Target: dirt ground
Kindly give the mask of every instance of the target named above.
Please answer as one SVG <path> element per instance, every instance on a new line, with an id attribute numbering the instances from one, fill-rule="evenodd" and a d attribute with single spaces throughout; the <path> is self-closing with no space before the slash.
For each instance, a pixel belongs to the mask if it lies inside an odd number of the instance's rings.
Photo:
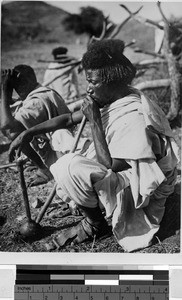
<path id="1" fill-rule="evenodd" d="M 42 228 L 40 235 L 34 240 L 29 241 L 23 239 L 19 234 L 19 229 L 26 220 L 25 210 L 19 176 L 19 172 L 16 167 L 11 168 L 0 169 L 0 215 L 4 217 L 0 223 L 0 251 L 17 252 L 45 252 L 49 251 L 56 252 L 58 251 L 63 252 L 125 252 L 117 243 L 113 236 L 103 238 L 99 240 L 84 243 L 77 245 L 68 245 L 58 249 L 50 249 L 49 245 L 52 241 L 53 237 L 57 236 L 63 229 L 73 225 L 83 217 L 71 215 L 70 211 L 66 209 L 65 204 L 56 196 L 49 207 L 40 224 Z M 181 175 L 180 164 L 178 166 L 178 177 L 175 189 L 175 193 L 170 197 L 166 205 L 166 213 L 164 217 L 160 231 L 150 247 L 135 252 L 138 253 L 180 253 L 180 181 Z M 38 59 L 45 59 L 49 57 L 50 51 L 55 45 L 44 45 L 44 49 L 35 45 L 20 50 L 19 48 L 13 49 L 2 54 L 2 68 L 12 68 L 15 64 L 24 63 L 29 64 L 34 67 L 36 73 L 39 81 L 42 82 L 42 80 L 46 65 L 37 62 Z M 36 218 L 40 211 L 41 207 L 46 200 L 55 182 L 52 181 L 48 183 L 37 187 L 32 187 L 27 189 L 31 211 L 32 219 Z M 8 154 L 9 142 L 0 132 L 0 166 L 8 162 Z M 73 49 L 70 44 L 70 54 L 79 58 L 84 49 L 79 47 Z M 180 147 L 181 133 L 181 128 L 175 128 L 174 133 L 178 144 Z M 84 92 L 85 86 L 84 76 L 80 75 L 80 87 Z M 25 169 L 24 173 L 26 182 L 35 171 L 30 172 Z M 82 136 L 87 137 L 91 134 L 87 125 Z M 38 201 L 40 205 L 36 208 Z"/>

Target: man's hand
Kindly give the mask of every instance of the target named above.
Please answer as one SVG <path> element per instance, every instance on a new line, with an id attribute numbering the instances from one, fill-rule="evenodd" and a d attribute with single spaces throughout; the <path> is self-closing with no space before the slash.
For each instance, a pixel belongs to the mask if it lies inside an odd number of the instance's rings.
<path id="1" fill-rule="evenodd" d="M 83 101 L 82 106 L 81 108 L 83 113 L 86 117 L 91 124 L 92 122 L 97 120 L 99 118 L 100 120 L 100 111 L 98 106 L 96 102 L 88 95 L 87 95 L 85 99 Z"/>
<path id="2" fill-rule="evenodd" d="M 9 97 L 13 96 L 12 95 L 14 84 L 15 80 L 17 80 L 18 74 L 15 70 L 11 69 L 4 69 L 6 70 L 2 70 L 1 75 L 2 86 L 6 92 L 7 92 Z"/>
<path id="3" fill-rule="evenodd" d="M 19 157 L 23 148 L 27 143 L 31 142 L 31 141 L 33 137 L 29 134 L 27 130 L 25 130 L 14 139 L 11 144 L 9 150 L 9 161 L 11 162 L 17 158 L 18 157 Z"/>

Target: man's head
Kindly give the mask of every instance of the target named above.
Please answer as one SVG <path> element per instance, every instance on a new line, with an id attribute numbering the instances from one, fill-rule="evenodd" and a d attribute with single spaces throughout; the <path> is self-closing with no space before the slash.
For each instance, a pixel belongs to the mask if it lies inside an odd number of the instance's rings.
<path id="1" fill-rule="evenodd" d="M 82 62 L 82 66 L 86 73 L 86 77 L 89 84 L 87 91 L 88 94 L 93 97 L 93 99 L 97 101 L 99 106 L 102 107 L 106 104 L 113 102 L 119 94 L 117 91 L 120 90 L 120 95 L 122 89 L 124 90 L 130 84 L 134 77 L 136 73 L 136 69 L 132 64 L 123 54 L 124 45 L 123 41 L 114 39 L 107 40 L 97 41 L 89 45 L 87 52 L 83 55 Z"/>
<path id="2" fill-rule="evenodd" d="M 65 47 L 58 47 L 52 50 L 52 55 L 53 55 L 55 60 L 59 58 L 61 55 L 65 55 L 68 51 L 69 50 Z"/>
<path id="3" fill-rule="evenodd" d="M 14 88 L 22 100 L 24 100 L 31 91 L 36 87 L 37 83 L 37 79 L 34 71 L 30 66 L 26 65 L 18 65 L 14 67 Z"/>

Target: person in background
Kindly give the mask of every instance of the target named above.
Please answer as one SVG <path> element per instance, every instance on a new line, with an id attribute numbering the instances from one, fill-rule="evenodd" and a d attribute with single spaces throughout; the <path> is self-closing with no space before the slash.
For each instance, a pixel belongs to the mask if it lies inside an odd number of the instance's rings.
<path id="1" fill-rule="evenodd" d="M 75 69 L 75 65 L 67 65 L 70 63 L 75 62 L 75 58 L 71 57 L 67 55 L 68 49 L 65 47 L 59 47 L 54 49 L 53 48 L 52 54 L 54 58 L 55 61 L 50 63 L 45 73 L 43 83 L 44 81 L 44 85 L 48 86 L 53 89 L 59 94 L 62 96 L 66 103 L 69 103 L 79 99 L 80 95 L 77 74 Z"/>
<path id="2" fill-rule="evenodd" d="M 176 166 L 178 161 L 178 148 L 171 129 L 164 113 L 155 102 L 153 102 L 140 91 L 130 86 L 137 70 L 128 59 L 122 53 L 122 41 L 115 39 L 106 39 L 89 45 L 87 52 L 83 55 L 82 64 L 88 84 L 86 97 L 83 101 L 82 110 L 65 114 L 38 125 L 22 133 L 12 144 L 10 151 L 10 158 L 16 149 L 20 150 L 31 141 L 34 135 L 52 131 L 59 128 L 70 128 L 81 121 L 84 114 L 90 125 L 93 141 L 85 153 L 69 153 L 58 159 L 50 168 L 57 185 L 57 191 L 59 195 L 59 189 L 63 190 L 78 206 L 85 218 L 73 227 L 61 231 L 55 239 L 58 245 L 63 246 L 66 240 L 70 240 L 74 243 L 79 243 L 95 237 L 100 237 L 110 233 L 109 219 L 112 225 L 112 231 L 117 241 L 125 251 L 129 252 L 150 246 L 155 235 L 158 231 L 165 211 L 166 198 L 173 193 L 177 172 Z M 101 210 L 102 206 L 105 210 L 106 219 Z"/>
<path id="3" fill-rule="evenodd" d="M 1 115 L 1 130 L 12 142 L 22 131 L 52 118 L 70 112 L 62 97 L 53 90 L 47 87 L 43 87 L 38 82 L 34 71 L 29 65 L 17 65 L 11 70 L 4 70 L 2 76 L 2 92 Z M 51 143 L 54 142 L 54 133 L 51 133 L 35 137 L 31 145 L 24 146 L 23 153 L 39 168 L 35 177 L 30 178 L 30 186 L 48 182 L 53 177 L 49 171 L 49 166 L 56 161 L 59 154 L 59 152 L 68 152 L 73 142 L 73 130 L 59 130 L 59 146 L 55 150 Z M 20 104 L 13 113 L 11 107 L 13 90 L 15 90 L 21 99 Z"/>

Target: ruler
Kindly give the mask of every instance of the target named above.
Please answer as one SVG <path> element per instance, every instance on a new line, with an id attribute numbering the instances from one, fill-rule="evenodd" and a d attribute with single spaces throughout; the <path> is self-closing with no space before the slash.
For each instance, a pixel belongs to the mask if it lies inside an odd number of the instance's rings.
<path id="1" fill-rule="evenodd" d="M 15 300 L 169 300 L 169 287 L 165 285 L 132 285 L 134 284 L 126 285 L 122 285 L 120 286 L 116 285 L 109 286 L 111 285 L 61 285 L 57 284 L 49 285 L 41 285 L 38 284 L 34 285 L 15 285 Z"/>
<path id="2" fill-rule="evenodd" d="M 17 266 L 16 279 L 14 289 L 14 299 L 17 300 L 169 300 L 169 274 L 168 270 L 125 270 L 124 267 L 119 269 L 112 267 L 99 268 L 94 266 L 86 268 L 79 266 L 75 267 L 63 266 Z"/>

